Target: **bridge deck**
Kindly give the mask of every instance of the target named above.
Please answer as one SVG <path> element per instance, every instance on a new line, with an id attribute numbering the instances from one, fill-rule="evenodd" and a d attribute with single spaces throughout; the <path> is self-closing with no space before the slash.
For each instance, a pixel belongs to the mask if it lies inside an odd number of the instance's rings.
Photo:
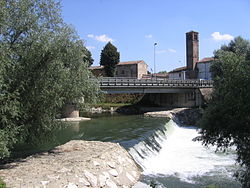
<path id="1" fill-rule="evenodd" d="M 109 87 L 116 88 L 135 88 L 133 87 L 139 88 L 143 87 L 144 88 L 192 88 L 209 88 L 213 87 L 213 81 L 209 80 L 179 80 L 159 79 L 143 79 L 125 78 L 102 78 L 100 81 L 100 87 L 103 88 L 111 88 Z"/>

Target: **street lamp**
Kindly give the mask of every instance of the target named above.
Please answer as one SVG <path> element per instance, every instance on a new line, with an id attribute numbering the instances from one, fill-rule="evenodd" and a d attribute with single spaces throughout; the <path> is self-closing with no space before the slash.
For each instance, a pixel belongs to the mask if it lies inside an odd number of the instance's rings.
<path id="1" fill-rule="evenodd" d="M 156 79 L 156 71 L 155 58 L 155 48 L 157 44 L 155 41 L 154 46 L 154 74 Z"/>

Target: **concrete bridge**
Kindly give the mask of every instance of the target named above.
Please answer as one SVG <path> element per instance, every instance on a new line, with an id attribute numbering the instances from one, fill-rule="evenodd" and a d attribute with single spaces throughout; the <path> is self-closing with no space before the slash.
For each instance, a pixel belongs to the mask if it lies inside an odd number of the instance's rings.
<path id="1" fill-rule="evenodd" d="M 100 79 L 100 85 L 101 89 L 107 93 L 111 94 L 116 93 L 170 93 L 184 93 L 192 91 L 196 89 L 205 88 L 212 88 L 213 86 L 213 81 L 209 80 L 180 80 L 158 79 L 145 79 L 125 78 L 104 78 Z"/>
<path id="2" fill-rule="evenodd" d="M 211 93 L 213 85 L 213 81 L 209 80 L 180 80 L 158 79 L 153 78 L 151 79 L 146 79 L 124 78 L 101 78 L 99 81 L 101 90 L 102 90 L 108 94 L 135 93 L 141 94 L 145 94 L 143 99 L 151 102 L 161 106 L 182 107 L 188 107 L 201 106 L 204 102 L 204 98 L 203 94 L 205 89 L 205 93 Z"/>

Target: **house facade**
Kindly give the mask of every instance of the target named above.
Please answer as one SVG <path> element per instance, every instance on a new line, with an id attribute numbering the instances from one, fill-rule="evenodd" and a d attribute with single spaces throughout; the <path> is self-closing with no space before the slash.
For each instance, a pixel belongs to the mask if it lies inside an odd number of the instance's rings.
<path id="1" fill-rule="evenodd" d="M 126 77 L 139 78 L 139 79 L 143 77 L 143 75 L 146 75 L 147 73 L 148 66 L 147 65 L 143 60 L 139 60 L 141 61 L 135 61 L 121 62 L 117 64 L 116 71 L 116 77 Z"/>
<path id="2" fill-rule="evenodd" d="M 200 79 L 210 80 L 212 79 L 212 75 L 210 69 L 211 65 L 214 61 L 214 58 L 210 58 L 212 57 L 208 58 L 204 58 L 201 60 L 197 62 L 198 76 L 197 78 Z"/>
<path id="3" fill-rule="evenodd" d="M 182 67 L 175 69 L 169 72 L 169 79 L 180 80 L 185 80 L 186 78 L 185 79 L 186 75 L 186 72 L 187 68 L 185 67 Z"/>
<path id="4" fill-rule="evenodd" d="M 138 60 L 140 61 L 135 61 L 119 62 L 116 67 L 115 77 L 123 77 L 140 78 L 144 77 L 142 76 L 147 74 L 148 65 L 142 60 Z M 101 76 L 105 77 L 106 75 L 103 66 L 92 66 L 89 68 L 96 77 L 100 77 Z"/>

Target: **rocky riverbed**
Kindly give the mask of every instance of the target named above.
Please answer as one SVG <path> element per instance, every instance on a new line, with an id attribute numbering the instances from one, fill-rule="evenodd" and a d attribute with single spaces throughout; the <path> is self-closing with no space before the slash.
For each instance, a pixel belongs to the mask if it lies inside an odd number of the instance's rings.
<path id="1" fill-rule="evenodd" d="M 140 170 L 126 150 L 122 148 L 119 144 L 113 143 L 90 141 L 77 141 L 73 140 L 63 145 L 57 147 L 49 152 L 42 153 L 35 155 L 4 165 L 0 167 L 0 177 L 6 182 L 7 187 L 16 188 L 86 188 L 90 187 L 129 188 L 133 186 L 138 180 L 140 176 Z"/>

